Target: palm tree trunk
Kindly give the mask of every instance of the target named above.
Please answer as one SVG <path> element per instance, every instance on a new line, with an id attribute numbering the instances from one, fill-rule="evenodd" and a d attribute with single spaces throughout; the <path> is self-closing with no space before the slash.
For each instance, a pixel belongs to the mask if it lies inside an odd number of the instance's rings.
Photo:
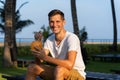
<path id="1" fill-rule="evenodd" d="M 111 0 L 111 6 L 112 10 L 113 22 L 113 28 L 114 34 L 113 38 L 114 36 L 113 43 L 112 47 L 113 51 L 117 51 L 117 27 L 116 18 L 115 11 L 114 0 Z"/>
<path id="2" fill-rule="evenodd" d="M 12 18 L 13 22 L 12 20 L 13 24 L 12 29 L 12 39 L 13 41 L 12 42 L 13 46 L 11 50 L 11 57 L 13 62 L 13 66 L 17 67 L 17 52 L 18 54 L 17 50 L 16 39 L 16 33 L 15 35 L 16 31 L 15 33 L 16 27 L 15 15 L 16 5 L 16 0 L 13 0 L 12 5 L 13 10 L 12 8 L 13 12 L 13 15 L 12 13 L 13 20 Z"/>
<path id="3" fill-rule="evenodd" d="M 15 23 L 15 19 L 14 15 L 15 17 L 15 12 L 16 0 L 6 0 L 5 9 L 5 37 L 4 41 L 5 39 L 4 44 L 4 48 L 3 63 L 4 68 L 5 67 L 16 66 L 16 64 L 15 64 L 17 59 L 16 58 L 16 53 L 13 53 L 16 52 L 15 46 L 16 48 L 15 44 L 17 44 L 13 42 L 15 42 L 15 27 L 14 29 Z M 15 48 L 15 51 L 14 50 Z"/>
<path id="4" fill-rule="evenodd" d="M 71 0 L 71 10 L 73 23 L 74 32 L 79 38 L 79 28 L 78 24 L 77 15 L 76 4 L 76 0 Z"/>

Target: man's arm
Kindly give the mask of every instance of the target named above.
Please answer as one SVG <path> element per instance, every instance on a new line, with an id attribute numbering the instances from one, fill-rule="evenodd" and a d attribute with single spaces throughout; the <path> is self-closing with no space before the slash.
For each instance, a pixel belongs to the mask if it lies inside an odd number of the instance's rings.
<path id="1" fill-rule="evenodd" d="M 59 66 L 65 67 L 66 68 L 70 70 L 71 69 L 72 69 L 75 62 L 76 56 L 76 52 L 74 51 L 70 51 L 69 53 L 68 51 L 67 59 L 61 60 L 63 59 L 58 59 L 47 56 L 46 55 L 45 61 L 55 64 Z"/>
<path id="2" fill-rule="evenodd" d="M 76 54 L 76 51 L 70 51 L 66 54 L 69 54 L 67 55 L 67 59 L 62 60 L 64 59 L 59 59 L 55 58 L 45 55 L 45 52 L 41 52 L 33 51 L 33 54 L 40 59 L 44 60 L 44 61 L 52 63 L 56 65 L 64 67 L 70 70 L 71 69 L 72 69 L 75 62 L 77 52 Z M 37 54 L 36 55 L 36 53 L 37 53 Z"/>

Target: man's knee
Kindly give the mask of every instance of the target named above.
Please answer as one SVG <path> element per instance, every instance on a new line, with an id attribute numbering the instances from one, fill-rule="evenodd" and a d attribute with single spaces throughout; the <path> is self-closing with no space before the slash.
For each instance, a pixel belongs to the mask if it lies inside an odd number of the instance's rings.
<path id="1" fill-rule="evenodd" d="M 32 64 L 28 66 L 28 72 L 32 74 L 37 75 L 41 72 L 40 66 L 35 64 Z"/>
<path id="2" fill-rule="evenodd" d="M 29 72 L 34 72 L 35 68 L 35 64 L 30 64 L 27 69 Z"/>

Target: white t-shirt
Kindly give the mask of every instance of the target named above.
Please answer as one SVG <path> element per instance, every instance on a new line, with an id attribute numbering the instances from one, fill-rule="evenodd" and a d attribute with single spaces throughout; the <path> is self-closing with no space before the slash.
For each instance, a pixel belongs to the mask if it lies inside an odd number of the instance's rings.
<path id="1" fill-rule="evenodd" d="M 85 78 L 85 74 L 86 74 L 84 70 L 85 70 L 85 67 L 82 57 L 80 45 L 80 42 L 77 36 L 74 34 L 70 32 L 66 32 L 66 34 L 64 38 L 59 45 L 56 44 L 55 39 L 55 35 L 54 34 L 49 37 L 46 41 L 44 45 L 44 48 L 49 50 L 52 56 L 52 57 L 62 59 L 66 59 L 67 58 L 67 54 L 69 50 L 70 51 L 73 50 L 77 52 L 77 54 L 74 66 L 72 67 L 75 69 L 77 69 L 80 74 Z"/>

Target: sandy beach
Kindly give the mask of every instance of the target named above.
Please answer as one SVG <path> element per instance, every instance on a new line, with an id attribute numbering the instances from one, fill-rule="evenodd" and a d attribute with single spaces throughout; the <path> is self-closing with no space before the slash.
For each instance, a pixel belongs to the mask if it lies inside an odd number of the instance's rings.
<path id="1" fill-rule="evenodd" d="M 112 42 L 86 42 L 83 44 L 112 44 Z M 30 46 L 31 42 L 17 42 L 17 46 Z M 4 45 L 4 43 L 2 42 L 0 42 L 0 47 L 3 47 Z M 116 43 L 119 44 L 120 44 L 120 42 Z"/>
<path id="2" fill-rule="evenodd" d="M 19 42 L 21 43 L 17 42 L 17 46 L 30 46 L 31 42 Z M 0 47 L 3 47 L 4 45 L 4 43 L 2 42 L 0 42 Z"/>

